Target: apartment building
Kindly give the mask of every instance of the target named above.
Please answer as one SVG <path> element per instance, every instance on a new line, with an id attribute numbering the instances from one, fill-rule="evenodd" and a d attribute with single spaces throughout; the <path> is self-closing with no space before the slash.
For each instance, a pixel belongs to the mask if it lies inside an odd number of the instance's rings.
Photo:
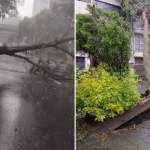
<path id="1" fill-rule="evenodd" d="M 144 70 L 143 61 L 143 37 L 142 32 L 143 34 L 142 22 L 138 18 L 133 24 L 133 30 L 134 34 L 131 40 L 132 52 L 132 56 L 129 62 L 133 66 L 134 66 L 137 72 L 143 75 Z M 118 0 L 96 0 L 96 7 L 103 9 L 103 10 L 108 12 L 115 11 L 121 12 L 120 4 Z M 87 4 L 92 4 L 93 0 L 77 0 L 76 3 L 76 13 L 78 14 L 80 13 L 85 14 L 89 12 L 86 9 Z M 77 66 L 81 68 L 88 67 L 89 63 L 89 60 L 87 55 L 79 54 L 77 54 L 76 57 Z M 88 65 L 87 63 L 88 61 Z"/>

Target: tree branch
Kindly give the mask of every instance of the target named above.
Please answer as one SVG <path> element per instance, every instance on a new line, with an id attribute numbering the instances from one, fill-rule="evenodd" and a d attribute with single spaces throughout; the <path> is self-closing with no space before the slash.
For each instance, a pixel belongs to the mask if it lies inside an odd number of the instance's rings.
<path id="1" fill-rule="evenodd" d="M 58 50 L 62 51 L 68 54 L 73 58 L 74 58 L 74 54 L 73 54 L 69 52 L 65 49 L 64 50 L 61 46 L 61 48 L 57 46 L 52 46 Z"/>
<path id="2" fill-rule="evenodd" d="M 4 54 L 8 55 L 12 55 L 19 52 L 22 52 L 34 50 L 45 48 L 52 47 L 54 47 L 58 45 L 75 39 L 74 38 L 73 36 L 70 37 L 68 37 L 54 40 L 49 42 L 37 44 L 31 46 L 27 46 L 13 47 L 4 46 L 0 46 L 0 55 Z M 66 51 L 66 50 L 58 49 L 64 52 L 69 54 L 69 55 L 71 54 Z M 72 54 L 71 55 L 72 57 Z"/>
<path id="3" fill-rule="evenodd" d="M 16 54 L 9 54 L 9 56 L 13 56 L 18 58 L 23 59 L 35 66 L 40 68 L 41 69 L 49 75 L 51 80 L 56 83 L 58 84 L 62 84 L 61 83 L 57 81 L 52 78 L 51 79 L 51 75 L 45 68 L 38 64 L 32 61 L 27 57 Z"/>

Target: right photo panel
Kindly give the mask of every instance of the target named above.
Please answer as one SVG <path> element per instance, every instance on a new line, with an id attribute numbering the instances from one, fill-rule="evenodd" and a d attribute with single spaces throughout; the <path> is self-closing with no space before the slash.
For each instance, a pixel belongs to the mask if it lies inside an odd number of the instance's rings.
<path id="1" fill-rule="evenodd" d="M 150 54 L 149 39 L 150 31 L 149 33 L 150 13 L 150 2 L 146 0 L 76 0 L 76 78 L 76 149 L 79 150 L 136 150 L 148 150 L 150 146 L 150 97 L 149 99 L 150 91 Z"/>

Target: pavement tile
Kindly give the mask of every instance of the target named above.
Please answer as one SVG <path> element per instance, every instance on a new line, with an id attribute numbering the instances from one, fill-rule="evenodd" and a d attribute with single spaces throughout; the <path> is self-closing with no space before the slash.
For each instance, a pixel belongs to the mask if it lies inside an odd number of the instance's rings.
<path id="1" fill-rule="evenodd" d="M 121 150 L 138 150 L 139 145 L 131 144 L 127 144 L 123 146 Z M 146 149 L 142 149 L 145 150 L 146 150 Z M 148 150 L 149 149 L 147 149 L 147 150 Z"/>
<path id="2" fill-rule="evenodd" d="M 80 150 L 115 150 L 150 150 L 150 119 L 146 121 L 145 121 L 142 123 L 135 126 L 135 130 L 130 130 L 122 133 L 121 131 L 120 134 L 117 134 L 110 137 L 104 142 L 102 141 L 98 141 L 94 143 L 95 139 L 91 137 L 85 142 L 90 144 L 85 146 L 87 147 L 80 148 Z"/>
<path id="3" fill-rule="evenodd" d="M 138 150 L 150 150 L 150 144 L 146 143 L 141 144 L 139 145 Z"/>
<path id="4" fill-rule="evenodd" d="M 150 137 L 145 138 L 143 139 L 144 143 L 146 143 L 150 144 Z"/>

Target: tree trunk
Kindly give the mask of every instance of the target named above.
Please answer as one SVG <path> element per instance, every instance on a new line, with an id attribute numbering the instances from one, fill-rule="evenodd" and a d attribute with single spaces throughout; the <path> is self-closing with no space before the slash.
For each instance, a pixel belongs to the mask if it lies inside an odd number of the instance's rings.
<path id="1" fill-rule="evenodd" d="M 93 59 L 91 55 L 89 55 L 90 60 L 90 64 L 89 71 L 90 72 L 92 73 L 93 63 Z"/>
<path id="2" fill-rule="evenodd" d="M 144 23 L 144 27 L 143 38 L 144 39 L 143 42 L 143 57 L 144 61 L 145 73 L 146 78 L 147 90 L 149 89 L 150 74 L 150 62 L 149 58 L 150 60 L 149 51 L 149 25 L 147 15 L 147 8 L 142 14 L 142 19 Z"/>
<path id="3" fill-rule="evenodd" d="M 92 73 L 93 64 L 94 62 L 92 57 L 90 53 L 89 55 L 90 61 L 89 73 L 90 71 Z M 92 13 L 92 17 L 94 20 L 95 16 L 95 0 L 93 0 L 93 4 Z"/>

